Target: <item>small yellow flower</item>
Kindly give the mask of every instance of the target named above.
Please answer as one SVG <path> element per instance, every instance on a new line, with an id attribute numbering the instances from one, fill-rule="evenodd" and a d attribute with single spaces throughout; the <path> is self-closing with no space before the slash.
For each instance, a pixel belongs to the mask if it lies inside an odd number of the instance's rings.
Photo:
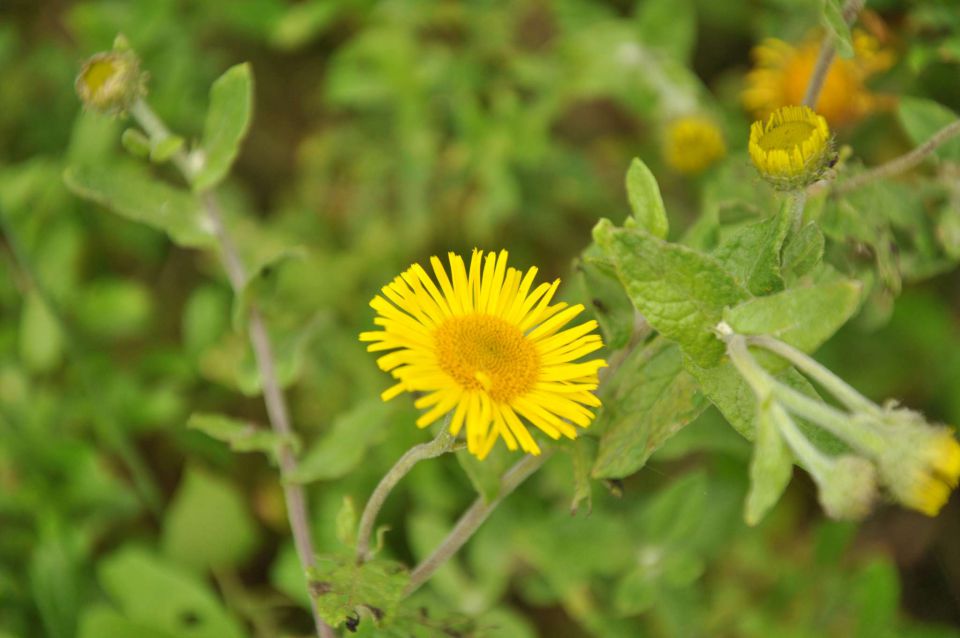
<path id="1" fill-rule="evenodd" d="M 414 406 L 430 409 L 416 421 L 421 428 L 452 412 L 449 431 L 456 436 L 465 424 L 468 450 L 482 460 L 489 453 L 497 439 L 502 437 L 509 449 L 539 454 L 540 450 L 523 421 L 532 424 L 552 438 L 578 436 L 575 426 L 588 427 L 600 402 L 592 392 L 598 387 L 598 370 L 606 365 L 603 360 L 576 361 L 603 346 L 595 320 L 560 330 L 585 309 L 582 305 L 550 304 L 560 280 L 532 288 L 537 271 L 534 267 L 523 273 L 507 265 L 507 251 L 485 254 L 474 250 L 468 271 L 461 256 L 449 252 L 449 275 L 438 257 L 430 258 L 435 280 L 416 263 L 385 287 L 369 304 L 379 313 L 374 322 L 384 329 L 360 334 L 361 341 L 369 342 L 368 351 L 392 351 L 378 358 L 378 366 L 399 381 L 381 395 L 387 401 L 404 392 L 421 393 Z"/>
<path id="2" fill-rule="evenodd" d="M 825 119 L 804 106 L 786 106 L 772 113 L 766 123 L 759 121 L 754 122 L 751 127 L 748 149 L 753 163 L 762 176 L 777 188 L 783 190 L 801 188 L 812 183 L 821 177 L 832 153 L 830 132 Z"/>
<path id="3" fill-rule="evenodd" d="M 86 107 L 94 110 L 111 114 L 123 113 L 145 94 L 145 75 L 140 71 L 139 58 L 130 50 L 115 50 L 96 54 L 86 62 L 76 80 L 75 87 L 78 95 Z"/>
<path id="4" fill-rule="evenodd" d="M 820 39 L 811 37 L 796 47 L 775 38 L 766 39 L 751 51 L 756 66 L 746 76 L 747 86 L 742 95 L 743 105 L 758 119 L 763 119 L 780 107 L 801 103 L 819 54 Z M 840 126 L 854 122 L 872 112 L 886 108 L 893 104 L 893 97 L 873 94 L 865 86 L 869 77 L 891 67 L 895 58 L 891 51 L 880 46 L 876 38 L 862 30 L 854 30 L 854 55 L 852 59 L 835 58 L 831 65 L 815 108 L 833 126 Z"/>
<path id="5" fill-rule="evenodd" d="M 711 119 L 696 114 L 675 119 L 667 127 L 663 147 L 666 163 L 677 172 L 685 174 L 698 174 L 723 157 L 726 152 L 726 147 L 721 131 Z"/>
<path id="6" fill-rule="evenodd" d="M 880 459 L 881 471 L 885 470 L 886 478 L 891 492 L 898 501 L 929 516 L 936 516 L 947 501 L 952 490 L 957 487 L 960 476 L 960 445 L 948 428 L 931 428 L 923 437 L 911 437 L 904 445 L 899 458 Z"/>

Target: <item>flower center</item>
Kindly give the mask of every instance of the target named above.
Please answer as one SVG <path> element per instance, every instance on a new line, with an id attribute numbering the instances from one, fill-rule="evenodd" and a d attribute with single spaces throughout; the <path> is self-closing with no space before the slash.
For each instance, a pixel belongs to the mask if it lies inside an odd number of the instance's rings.
<path id="1" fill-rule="evenodd" d="M 117 72 L 117 65 L 111 59 L 103 59 L 93 63 L 88 67 L 83 76 L 83 81 L 88 91 L 93 94 L 99 91 Z"/>
<path id="2" fill-rule="evenodd" d="M 815 128 L 812 124 L 804 121 L 783 122 L 765 132 L 758 141 L 759 147 L 765 151 L 780 150 L 789 150 L 802 146 L 805 141 L 809 139 Z"/>
<path id="3" fill-rule="evenodd" d="M 462 387 L 469 390 L 485 390 L 492 399 L 499 402 L 507 402 L 531 389 L 536 381 L 540 370 L 540 360 L 537 350 L 517 326 L 501 318 L 488 315 L 474 314 L 449 318 L 438 327 L 434 334 L 435 351 L 440 368 L 449 375 Z"/>

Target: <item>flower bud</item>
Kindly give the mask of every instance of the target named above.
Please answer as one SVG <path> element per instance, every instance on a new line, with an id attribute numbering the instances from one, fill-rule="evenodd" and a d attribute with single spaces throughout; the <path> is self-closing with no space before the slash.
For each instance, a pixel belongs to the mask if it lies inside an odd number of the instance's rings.
<path id="1" fill-rule="evenodd" d="M 877 460 L 882 480 L 894 498 L 906 506 L 930 516 L 936 516 L 949 498 L 951 491 L 957 487 L 960 476 L 960 445 L 949 428 L 928 426 L 918 414 L 902 409 L 891 412 L 895 420 L 891 424 L 888 445 Z"/>
<path id="2" fill-rule="evenodd" d="M 877 477 L 874 465 L 867 459 L 851 455 L 843 455 L 833 460 L 827 471 L 813 475 L 818 485 L 819 499 L 824 511 L 832 518 L 840 520 L 861 520 L 870 513 L 877 494 Z"/>
<path id="3" fill-rule="evenodd" d="M 761 176 L 779 190 L 794 190 L 803 188 L 820 179 L 828 167 L 833 156 L 833 152 L 829 129 L 825 119 L 805 106 L 787 106 L 774 111 L 766 122 L 756 121 L 751 127 L 748 150 L 752 161 Z"/>
<path id="4" fill-rule="evenodd" d="M 138 57 L 130 50 L 114 50 L 96 54 L 87 60 L 76 80 L 75 85 L 78 96 L 87 108 L 100 112 L 115 115 L 125 112 L 140 98 L 146 94 L 145 75 L 141 71 Z"/>

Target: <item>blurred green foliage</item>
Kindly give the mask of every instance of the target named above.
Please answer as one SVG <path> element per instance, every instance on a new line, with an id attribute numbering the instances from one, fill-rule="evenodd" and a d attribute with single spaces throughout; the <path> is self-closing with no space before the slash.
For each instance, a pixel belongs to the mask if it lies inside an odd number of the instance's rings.
<path id="1" fill-rule="evenodd" d="M 157 638 L 308 635 L 307 586 L 293 550 L 273 458 L 278 441 L 265 433 L 258 374 L 243 334 L 244 304 L 254 300 L 266 312 L 303 452 L 299 480 L 308 485 L 316 544 L 324 553 L 346 552 L 344 498 L 362 504 L 384 472 L 410 446 L 424 440 L 409 401 L 379 402 L 386 381 L 355 336 L 372 321 L 367 300 L 405 265 L 448 250 L 507 247 L 517 261 L 566 278 L 565 297 L 592 301 L 611 347 L 626 345 L 634 312 L 609 267 L 590 247 L 590 230 L 601 217 L 632 217 L 655 236 L 673 238 L 677 287 L 709 270 L 732 298 L 699 308 L 701 328 L 714 325 L 730 302 L 793 287 L 825 255 L 837 272 L 864 285 L 864 305 L 817 356 L 872 398 L 896 397 L 942 422 L 960 423 L 960 279 L 951 271 L 960 257 L 960 195 L 957 144 L 946 145 L 916 174 L 812 205 L 816 222 L 787 241 L 772 190 L 752 174 L 745 153 L 748 118 L 737 101 L 751 43 L 772 35 L 795 41 L 820 23 L 820 4 L 796 0 L 714 3 L 707 0 L 455 2 L 392 0 L 196 0 L 13 2 L 0 8 L 0 636 Z M 459 555 L 397 611 L 396 635 L 581 636 L 904 636 L 922 638 L 960 636 L 960 522 L 956 501 L 934 522 L 889 507 L 858 528 L 824 520 L 809 481 L 795 479 L 765 522 L 751 529 L 742 522 L 752 449 L 693 388 L 699 387 L 734 426 L 749 435 L 754 415 L 726 368 L 700 369 L 721 355 L 715 341 L 688 347 L 683 325 L 659 331 L 682 342 L 635 351 L 607 397 L 624 412 L 604 411 L 596 424 L 599 440 L 567 446 L 528 484 L 504 502 Z M 252 277 L 236 301 L 212 253 L 210 231 L 197 222 L 198 200 L 165 164 L 148 173 L 120 141 L 128 122 L 83 112 L 72 91 L 83 58 L 110 47 L 117 33 L 125 33 L 150 73 L 150 103 L 175 132 L 219 158 L 198 180 L 203 187 L 219 181 L 229 223 Z M 877 114 L 836 134 L 868 166 L 919 144 L 960 111 L 960 16 L 950 0 L 869 2 L 891 31 L 899 62 L 878 83 L 902 97 L 894 112 Z M 509 459 L 494 455 L 480 468 L 470 457 L 448 455 L 417 466 L 385 504 L 385 556 L 410 564 L 426 556 L 478 492 L 489 497 Z M 725 161 L 697 178 L 673 173 L 660 158 L 661 133 L 680 103 L 715 115 L 732 151 Z M 253 120 L 229 178 L 230 144 L 246 133 L 245 113 L 223 113 L 244 97 L 235 80 L 253 69 Z M 816 311 L 828 337 L 852 312 L 843 288 Z M 126 219 L 71 194 L 66 185 L 121 201 L 128 202 Z M 654 241 L 623 231 L 622 263 Z M 163 224 L 140 225 L 144 202 L 163 202 Z M 738 258 L 782 249 L 783 264 Z M 377 562 L 370 569 L 394 589 L 396 576 Z M 365 616 L 359 635 L 386 635 Z"/>

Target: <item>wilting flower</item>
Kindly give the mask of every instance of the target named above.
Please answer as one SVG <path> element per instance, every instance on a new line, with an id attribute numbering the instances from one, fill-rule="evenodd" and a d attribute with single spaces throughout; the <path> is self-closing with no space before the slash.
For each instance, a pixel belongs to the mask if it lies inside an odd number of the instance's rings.
<path id="1" fill-rule="evenodd" d="M 576 361 L 602 347 L 595 320 L 562 329 L 585 308 L 580 304 L 551 303 L 560 281 L 533 287 L 537 269 L 532 267 L 525 274 L 507 265 L 507 251 L 485 254 L 474 250 L 468 271 L 461 256 L 449 252 L 449 275 L 438 257 L 430 258 L 435 280 L 417 263 L 387 285 L 370 303 L 378 313 L 375 322 L 382 330 L 361 333 L 360 340 L 370 343 L 368 351 L 392 351 L 378 358 L 378 365 L 398 381 L 381 395 L 387 401 L 404 392 L 421 393 L 414 405 L 427 410 L 416 422 L 421 428 L 452 412 L 449 429 L 455 436 L 465 425 L 468 450 L 482 460 L 501 436 L 509 448 L 537 454 L 541 451 L 525 424 L 532 424 L 552 438 L 578 436 L 575 426 L 588 427 L 600 402 L 592 392 L 598 387 L 598 370 L 606 365 L 603 360 Z"/>
<path id="2" fill-rule="evenodd" d="M 830 132 L 825 119 L 804 106 L 788 106 L 779 109 L 770 115 L 766 122 L 756 121 L 751 126 L 748 149 L 752 162 L 763 177 L 777 188 L 783 190 L 803 188 L 822 177 L 832 155 Z"/>
<path id="3" fill-rule="evenodd" d="M 811 38 L 796 47 L 778 39 L 769 38 L 753 48 L 752 55 L 756 66 L 746 76 L 747 86 L 742 95 L 743 105 L 758 119 L 763 119 L 778 108 L 802 102 L 819 53 L 820 38 Z M 874 94 L 867 89 L 866 82 L 871 76 L 892 67 L 894 57 L 891 51 L 881 47 L 876 38 L 860 30 L 855 30 L 853 40 L 855 56 L 851 59 L 835 57 L 829 70 L 815 108 L 833 126 L 841 126 L 855 121 L 872 112 L 892 105 L 893 97 Z"/>
<path id="4" fill-rule="evenodd" d="M 667 125 L 663 146 L 664 157 L 668 165 L 679 173 L 688 174 L 700 173 L 725 155 L 726 147 L 721 131 L 714 121 L 701 115 L 689 115 L 675 119 Z"/>

